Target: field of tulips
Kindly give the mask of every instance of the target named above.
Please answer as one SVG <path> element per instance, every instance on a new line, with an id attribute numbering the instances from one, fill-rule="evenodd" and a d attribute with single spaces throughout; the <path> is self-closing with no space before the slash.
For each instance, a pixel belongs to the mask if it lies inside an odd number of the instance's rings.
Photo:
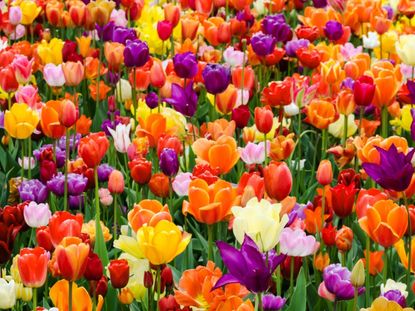
<path id="1" fill-rule="evenodd" d="M 415 48 L 415 0 L 137 0 L 0 0 L 0 309 L 19 311 L 270 311 L 285 310 L 384 311 L 415 310 Z"/>

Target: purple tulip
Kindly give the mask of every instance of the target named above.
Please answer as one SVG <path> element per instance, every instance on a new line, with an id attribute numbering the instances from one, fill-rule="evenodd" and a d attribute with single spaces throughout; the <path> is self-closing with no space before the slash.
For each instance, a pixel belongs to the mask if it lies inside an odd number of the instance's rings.
<path id="1" fill-rule="evenodd" d="M 131 40 L 132 41 L 137 39 L 137 35 L 135 30 L 131 28 L 119 27 L 115 27 L 113 32 L 112 41 L 120 43 L 125 45 L 127 40 Z"/>
<path id="2" fill-rule="evenodd" d="M 343 33 L 344 33 L 342 24 L 336 21 L 332 20 L 331 20 L 327 22 L 324 28 L 324 32 L 327 38 L 331 41 L 336 41 L 340 39 L 343 35 Z"/>
<path id="3" fill-rule="evenodd" d="M 132 40 L 127 40 L 123 55 L 124 55 L 124 62 L 126 67 L 140 67 L 147 63 L 147 62 L 149 58 L 149 50 L 148 45 L 144 42 L 140 40 L 137 39 L 137 40 L 130 41 Z"/>
<path id="4" fill-rule="evenodd" d="M 252 36 L 251 41 L 251 45 L 254 52 L 259 56 L 266 56 L 272 53 L 273 52 L 277 41 L 273 36 L 260 33 L 259 33 Z"/>
<path id="5" fill-rule="evenodd" d="M 385 5 L 381 7 L 385 10 L 386 10 L 387 14 L 387 18 L 391 20 L 392 20 L 394 16 L 394 12 L 392 7 L 389 5 Z"/>
<path id="6" fill-rule="evenodd" d="M 120 75 L 117 73 L 110 70 L 108 72 L 107 70 L 106 78 L 107 82 L 112 86 L 115 87 L 117 83 L 118 83 L 120 79 Z"/>
<path id="7" fill-rule="evenodd" d="M 198 98 L 197 93 L 193 89 L 193 82 L 189 82 L 185 89 L 179 85 L 175 83 L 172 84 L 172 97 L 164 100 L 171 105 L 179 112 L 184 115 L 188 117 L 192 117 L 195 113 L 197 108 Z"/>
<path id="8" fill-rule="evenodd" d="M 414 173 L 414 169 L 411 162 L 415 149 L 411 149 L 406 156 L 403 152 L 399 152 L 396 146 L 393 143 L 388 150 L 383 149 L 377 146 L 375 146 L 380 155 L 380 164 L 372 163 L 363 163 L 362 166 L 366 173 L 377 183 L 383 188 L 388 190 L 403 191 L 407 189 L 411 181 L 412 176 Z"/>
<path id="9" fill-rule="evenodd" d="M 279 264 L 280 264 L 285 260 L 286 256 L 282 254 L 277 256 L 274 250 L 268 252 L 268 256 L 267 256 L 259 251 L 258 247 L 252 239 L 246 234 L 240 250 L 222 241 L 217 241 L 216 243 L 224 263 L 228 270 L 228 273 L 224 275 L 218 280 L 213 288 L 213 290 L 228 284 L 235 283 L 239 283 L 244 286 L 250 291 L 256 293 L 264 292 L 268 289 L 273 273 Z"/>
<path id="10" fill-rule="evenodd" d="M 97 23 L 96 26 L 95 25 L 98 35 L 99 39 L 105 42 L 107 41 L 111 41 L 113 38 L 113 33 L 115 28 L 115 24 L 112 20 L 105 25 L 103 26 L 99 26 Z"/>
<path id="11" fill-rule="evenodd" d="M 408 80 L 406 85 L 409 93 L 409 97 L 411 100 L 411 104 L 414 104 L 415 102 L 415 82 L 410 80 Z"/>
<path id="12" fill-rule="evenodd" d="M 394 289 L 396 290 L 390 290 L 386 292 L 383 294 L 381 295 L 384 297 L 388 300 L 390 301 L 394 301 L 399 304 L 402 308 L 406 308 L 406 299 L 404 295 L 398 290 Z"/>
<path id="13" fill-rule="evenodd" d="M 349 300 L 354 298 L 354 288 L 350 281 L 351 273 L 347 268 L 341 266 L 341 264 L 331 264 L 324 269 L 323 274 L 323 282 L 326 289 L 336 297 L 336 300 Z M 365 292 L 365 288 L 361 286 L 358 290 L 358 296 Z"/>
<path id="14" fill-rule="evenodd" d="M 80 195 L 74 196 L 70 195 L 69 198 L 69 205 L 70 209 L 75 210 L 81 210 L 84 206 L 84 195 L 82 194 Z"/>
<path id="15" fill-rule="evenodd" d="M 159 101 L 158 95 L 155 92 L 151 92 L 147 94 L 145 98 L 145 101 L 147 105 L 150 109 L 154 109 L 154 108 L 158 107 Z"/>
<path id="16" fill-rule="evenodd" d="M 310 43 L 309 40 L 305 39 L 301 39 L 297 40 L 293 40 L 289 41 L 285 44 L 285 48 L 287 55 L 291 57 L 295 57 L 296 55 L 297 50 L 301 48 L 306 48 L 308 47 Z"/>
<path id="17" fill-rule="evenodd" d="M 22 201 L 34 201 L 37 203 L 42 203 L 46 202 L 48 194 L 48 190 L 46 186 L 40 181 L 36 179 L 31 179 L 33 180 L 24 180 L 20 185 L 18 189 L 19 191 L 20 197 Z"/>
<path id="18" fill-rule="evenodd" d="M 194 77 L 197 73 L 198 71 L 198 65 L 196 57 L 193 53 L 189 52 L 188 52 L 180 54 L 176 54 L 173 58 L 174 70 L 179 77 L 186 79 L 190 79 Z"/>
<path id="19" fill-rule="evenodd" d="M 4 115 L 5 115 L 3 111 L 0 111 L 0 128 L 3 129 L 4 129 Z"/>
<path id="20" fill-rule="evenodd" d="M 229 68 L 219 64 L 207 64 L 202 73 L 202 77 L 203 77 L 206 89 L 210 93 L 215 95 L 225 91 L 229 84 L 231 79 L 231 73 Z"/>
<path id="21" fill-rule="evenodd" d="M 73 173 L 69 173 L 68 176 L 68 191 L 69 195 L 76 196 L 82 194 L 86 188 L 88 181 L 88 179 L 82 175 Z"/>
<path id="22" fill-rule="evenodd" d="M 114 168 L 109 165 L 105 163 L 103 163 L 97 167 L 98 179 L 100 182 L 104 182 L 108 181 L 109 177 L 109 176 L 114 169 Z"/>
<path id="23" fill-rule="evenodd" d="M 248 10 L 242 10 L 238 12 L 237 11 L 236 18 L 239 21 L 245 21 L 245 22 L 249 29 L 250 28 L 251 28 L 255 22 L 255 16 Z"/>
<path id="24" fill-rule="evenodd" d="M 262 297 L 262 301 L 263 309 L 265 311 L 275 311 L 279 310 L 283 308 L 286 302 L 286 299 L 279 296 L 276 296 L 272 294 L 267 294 Z"/>
<path id="25" fill-rule="evenodd" d="M 47 182 L 47 186 L 48 190 L 55 194 L 57 196 L 63 196 L 64 194 L 64 184 L 65 180 L 64 175 L 60 172 Z"/>
<path id="26" fill-rule="evenodd" d="M 265 17 L 262 22 L 262 29 L 264 33 L 268 35 L 272 35 L 278 42 L 285 42 L 291 39 L 292 38 L 292 34 L 291 27 L 287 24 L 283 15 L 281 14 L 277 14 L 275 15 L 270 15 Z"/>
<path id="27" fill-rule="evenodd" d="M 178 157 L 174 149 L 168 148 L 166 148 L 162 150 L 162 151 L 159 158 L 159 165 L 162 172 L 166 175 L 170 177 L 176 175 L 179 169 L 179 162 Z"/>
<path id="28" fill-rule="evenodd" d="M 76 136 L 70 135 L 69 142 L 70 151 L 71 153 L 74 148 L 77 149 L 81 136 L 80 134 L 79 134 L 74 135 Z M 65 153 L 66 145 L 66 138 L 67 137 L 63 136 L 59 139 L 57 146 L 61 149 L 63 153 Z"/>
<path id="29" fill-rule="evenodd" d="M 354 90 L 354 86 L 355 82 L 352 78 L 348 77 L 346 78 L 342 81 L 341 86 L 343 88 L 347 88 L 352 91 Z"/>

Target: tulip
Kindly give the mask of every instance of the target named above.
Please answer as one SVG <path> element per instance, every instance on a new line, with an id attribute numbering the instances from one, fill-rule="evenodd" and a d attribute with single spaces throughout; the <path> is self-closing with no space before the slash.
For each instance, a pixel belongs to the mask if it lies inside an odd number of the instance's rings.
<path id="1" fill-rule="evenodd" d="M 20 4 L 19 6 L 22 14 L 21 21 L 20 23 L 24 25 L 31 25 L 35 19 L 39 14 L 41 12 L 42 8 L 38 6 L 36 2 L 29 0 L 23 0 Z"/>
<path id="2" fill-rule="evenodd" d="M 9 8 L 9 20 L 12 25 L 16 26 L 16 25 L 20 24 L 20 23 L 22 19 L 22 12 L 20 8 L 21 7 L 16 6 L 12 6 L 10 7 Z"/>
<path id="3" fill-rule="evenodd" d="M 114 131 L 112 128 L 108 128 L 109 131 L 114 140 L 114 144 L 115 148 L 118 152 L 125 153 L 127 152 L 128 147 L 131 143 L 130 136 L 129 137 L 130 133 L 131 124 L 126 125 L 119 123 Z"/>
<path id="4" fill-rule="evenodd" d="M 281 298 L 280 296 L 276 296 L 272 294 L 267 294 L 262 297 L 262 302 L 263 310 L 266 311 L 277 311 L 283 308 L 286 302 L 286 298 Z"/>
<path id="5" fill-rule="evenodd" d="M 65 237 L 57 247 L 55 251 L 56 257 L 56 262 L 59 270 L 59 274 L 65 279 L 71 282 L 75 281 L 82 277 L 84 272 L 86 268 L 87 260 L 90 249 L 89 245 L 82 242 L 81 238 L 73 237 Z"/>
<path id="6" fill-rule="evenodd" d="M 255 110 L 255 123 L 256 127 L 261 133 L 266 134 L 270 132 L 273 126 L 273 115 L 272 111 L 269 106 L 265 106 L 267 107 L 256 107 Z"/>
<path id="7" fill-rule="evenodd" d="M 35 130 L 39 121 L 38 113 L 31 109 L 27 104 L 21 103 L 17 103 L 12 106 L 10 110 L 6 111 L 4 118 L 4 127 L 10 136 L 19 139 L 25 139 L 30 137 Z"/>
<path id="8" fill-rule="evenodd" d="M 11 309 L 15 306 L 16 302 L 16 285 L 14 280 L 10 280 L 9 282 L 2 278 L 0 278 L 0 309 Z"/>
<path id="9" fill-rule="evenodd" d="M 110 175 L 109 177 L 108 184 L 108 189 L 111 193 L 116 194 L 120 194 L 124 192 L 124 179 L 123 174 L 119 171 L 117 170 L 113 170 Z"/>
<path id="10" fill-rule="evenodd" d="M 196 56 L 193 53 L 189 52 L 188 52 L 180 54 L 176 54 L 173 58 L 174 69 L 177 75 L 182 78 L 186 79 L 190 79 L 194 77 L 197 73 L 198 69 Z"/>
<path id="11" fill-rule="evenodd" d="M 24 211 L 24 215 L 25 221 L 27 225 L 33 228 L 37 228 L 39 227 L 48 225 L 49 221 L 51 217 L 51 212 L 47 203 L 45 204 L 42 203 L 38 204 L 34 203 L 36 202 L 31 202 L 25 207 Z"/>
<path id="12" fill-rule="evenodd" d="M 341 229 L 336 232 L 335 241 L 336 245 L 339 250 L 339 251 L 344 253 L 350 250 L 352 246 L 353 238 L 354 235 L 352 230 L 348 227 L 344 225 Z"/>
<path id="13" fill-rule="evenodd" d="M 62 70 L 64 74 L 66 86 L 76 86 L 80 84 L 84 77 L 84 67 L 80 61 L 76 62 L 67 62 L 62 64 Z"/>
<path id="14" fill-rule="evenodd" d="M 118 260 L 111 260 L 110 265 L 109 263 L 108 270 L 110 275 L 111 283 L 114 288 L 123 288 L 127 285 L 129 278 L 130 269 L 129 268 L 128 261 L 124 259 L 120 259 Z"/>
<path id="15" fill-rule="evenodd" d="M 250 114 L 249 107 L 246 105 L 242 105 L 232 110 L 232 119 L 236 124 L 237 127 L 241 129 L 245 127 L 248 123 L 250 118 Z"/>
<path id="16" fill-rule="evenodd" d="M 109 142 L 104 133 L 102 132 L 98 132 L 96 133 L 92 133 L 85 137 L 81 138 L 78 147 L 78 153 L 79 155 L 89 167 L 93 168 L 97 167 L 102 160 L 106 153 L 109 146 Z"/>
<path id="17" fill-rule="evenodd" d="M 159 162 L 159 166 L 162 172 L 166 175 L 170 177 L 176 175 L 179 169 L 179 162 L 177 154 L 174 149 L 168 148 L 164 148 L 160 155 Z"/>
<path id="18" fill-rule="evenodd" d="M 128 221 L 134 232 L 137 232 L 142 226 L 147 225 L 154 227 L 160 220 L 164 219 L 169 221 L 173 221 L 171 216 L 167 205 L 162 205 L 159 201 L 155 200 L 143 200 L 135 205 L 134 203 L 134 207 L 128 214 Z"/>
<path id="19" fill-rule="evenodd" d="M 272 53 L 276 44 L 277 40 L 273 37 L 271 35 L 267 35 L 260 33 L 259 34 L 255 34 L 251 39 L 251 45 L 254 52 L 259 56 L 266 56 Z"/>
<path id="20" fill-rule="evenodd" d="M 403 63 L 411 66 L 415 66 L 415 57 L 414 57 L 412 52 L 410 51 L 413 51 L 415 47 L 415 35 L 410 34 L 408 35 L 400 35 L 398 40 L 395 45 L 396 51 L 396 52 Z"/>
<path id="21" fill-rule="evenodd" d="M 265 146 L 265 142 L 261 142 L 257 144 L 251 142 L 247 142 L 249 143 L 245 146 L 245 148 L 238 147 L 238 150 L 240 154 L 242 161 L 249 165 L 254 164 L 260 164 L 264 162 L 265 160 L 265 155 L 269 153 L 270 146 L 268 141 L 266 146 L 267 150 L 267 151 L 264 150 Z"/>
<path id="22" fill-rule="evenodd" d="M 59 211 L 54 213 L 52 217 L 49 220 L 49 226 L 51 241 L 55 247 L 62 241 L 64 237 L 81 237 L 81 232 L 83 221 L 83 216 L 80 214 L 72 215 L 68 212 L 63 211 Z"/>
<path id="23" fill-rule="evenodd" d="M 75 105 L 72 101 L 68 100 L 64 100 L 62 101 L 61 102 L 61 112 L 59 115 L 59 120 L 60 124 L 61 124 L 67 128 L 71 127 L 76 123 L 77 119 L 78 112 Z"/>
<path id="24" fill-rule="evenodd" d="M 159 197 L 164 198 L 168 197 L 170 193 L 170 178 L 162 173 L 157 173 L 152 175 L 150 180 L 148 183 L 150 190 L 153 194 Z"/>
<path id="25" fill-rule="evenodd" d="M 130 171 L 131 176 L 135 182 L 141 185 L 147 184 L 150 180 L 152 174 L 151 169 L 152 171 L 152 163 L 143 158 L 139 157 L 128 163 L 128 166 L 131 172 Z"/>
<path id="26" fill-rule="evenodd" d="M 327 22 L 324 28 L 324 32 L 327 38 L 331 41 L 336 41 L 340 39 L 343 35 L 343 33 L 344 33 L 342 24 L 336 21 L 332 20 Z"/>
<path id="27" fill-rule="evenodd" d="M 243 241 L 245 235 L 249 236 L 254 240 L 258 247 L 263 252 L 268 251 L 276 246 L 280 238 L 280 235 L 284 227 L 288 222 L 288 216 L 284 215 L 280 220 L 280 215 L 281 204 L 272 204 L 268 201 L 263 199 L 259 201 L 256 197 L 249 200 L 244 208 L 238 206 L 232 207 L 232 212 L 235 217 L 233 224 L 233 231 L 236 238 L 239 242 Z"/>
<path id="28" fill-rule="evenodd" d="M 364 285 L 365 283 L 365 271 L 364 264 L 362 260 L 359 260 L 354 266 L 351 272 L 351 281 L 352 285 L 356 288 L 358 288 Z"/>
<path id="29" fill-rule="evenodd" d="M 132 41 L 128 40 L 125 47 L 123 54 L 124 54 L 124 62 L 126 67 L 140 67 L 142 66 L 148 61 L 149 57 L 149 49 L 146 43 L 137 39 L 137 40 Z"/>
<path id="30" fill-rule="evenodd" d="M 311 101 L 306 111 L 307 117 L 305 121 L 316 127 L 320 129 L 327 129 L 330 124 L 334 121 L 336 117 L 336 113 L 334 105 L 330 102 L 323 100 L 315 100 L 317 99 Z"/>
<path id="31" fill-rule="evenodd" d="M 291 96 L 292 88 L 292 84 L 288 79 L 283 81 L 274 81 L 269 83 L 267 87 L 264 88 L 262 92 L 261 99 L 262 104 L 271 106 L 272 107 L 276 107 L 288 105 L 292 102 Z"/>
<path id="32" fill-rule="evenodd" d="M 157 24 L 157 31 L 158 35 L 161 40 L 165 41 L 169 39 L 171 35 L 173 30 L 173 26 L 172 25 L 169 21 L 165 20 L 163 21 L 159 21 Z"/>
<path id="33" fill-rule="evenodd" d="M 305 232 L 300 229 L 292 229 L 288 227 L 282 230 L 280 236 L 280 252 L 289 256 L 301 257 L 305 257 L 313 254 L 319 249 L 319 244 L 314 237 L 310 235 L 306 236 Z"/>
<path id="34" fill-rule="evenodd" d="M 57 65 L 61 64 L 63 60 L 62 51 L 64 45 L 63 41 L 57 38 L 53 38 L 50 42 L 43 41 L 38 45 L 37 49 L 37 53 L 41 60 L 43 64 L 47 65 L 47 64 L 51 63 Z"/>
<path id="35" fill-rule="evenodd" d="M 64 73 L 62 69 L 62 65 L 61 64 L 57 65 L 50 63 L 49 63 L 44 66 L 43 71 L 44 78 L 47 84 L 52 87 L 60 87 L 64 85 L 65 83 L 65 78 Z"/>
<path id="36" fill-rule="evenodd" d="M 203 70 L 202 74 L 207 92 L 215 95 L 224 92 L 227 88 L 230 82 L 231 77 L 229 68 L 218 64 L 208 64 Z"/>
<path id="37" fill-rule="evenodd" d="M 198 99 L 197 93 L 193 89 L 193 82 L 191 82 L 184 88 L 173 82 L 171 89 L 172 89 L 172 97 L 165 99 L 166 102 L 174 107 L 180 113 L 187 117 L 193 117 L 197 109 Z"/>
<path id="38" fill-rule="evenodd" d="M 333 178 L 333 171 L 331 163 L 329 160 L 322 160 L 319 165 L 318 170 L 317 168 L 316 178 L 320 185 L 324 186 L 328 185 L 332 182 Z"/>
<path id="39" fill-rule="evenodd" d="M 84 274 L 84 276 L 87 280 L 92 281 L 90 280 L 99 281 L 103 276 L 103 267 L 102 262 L 98 256 L 98 255 L 93 252 L 90 252 L 90 253 L 87 260 L 86 268 Z"/>
<path id="40" fill-rule="evenodd" d="M 374 97 L 376 87 L 372 78 L 368 76 L 362 76 L 354 83 L 353 94 L 356 105 L 361 106 L 366 106 L 370 105 Z"/>
<path id="41" fill-rule="evenodd" d="M 0 70 L 0 86 L 3 91 L 7 93 L 9 93 L 13 92 L 17 90 L 19 86 L 19 83 L 16 78 L 14 71 L 10 65 L 6 67 L 5 67 Z"/>
<path id="42" fill-rule="evenodd" d="M 34 62 L 34 58 L 29 61 L 27 57 L 23 55 L 16 55 L 13 60 L 13 62 L 11 63 L 17 82 L 18 80 L 19 84 L 24 84 L 28 83 L 31 77 L 32 71 L 32 67 Z"/>
<path id="43" fill-rule="evenodd" d="M 183 252 L 189 243 L 191 238 L 190 234 L 182 233 L 178 227 L 173 223 L 166 220 L 162 220 L 153 227 L 144 226 L 139 229 L 137 233 L 137 238 L 140 249 L 144 255 L 150 262 L 151 264 L 156 265 L 166 264 L 172 261 L 175 257 Z"/>
<path id="44" fill-rule="evenodd" d="M 292 178 L 291 173 L 288 167 L 285 163 L 279 163 L 273 162 L 266 167 L 265 167 L 263 172 L 266 192 L 269 197 L 276 200 L 281 201 L 289 195 L 291 191 L 292 187 Z"/>
<path id="45" fill-rule="evenodd" d="M 46 250 L 41 247 L 32 248 L 25 248 L 21 249 L 19 255 L 18 260 L 18 264 L 19 274 L 21 278 L 24 285 L 28 287 L 35 288 L 41 287 L 45 283 L 47 275 L 47 267 L 50 255 Z"/>
<path id="46" fill-rule="evenodd" d="M 342 218 L 346 217 L 352 213 L 355 199 L 355 195 L 358 191 L 353 183 L 347 186 L 343 184 L 338 184 L 330 190 L 332 198 L 332 204 L 331 206 L 336 215 Z"/>

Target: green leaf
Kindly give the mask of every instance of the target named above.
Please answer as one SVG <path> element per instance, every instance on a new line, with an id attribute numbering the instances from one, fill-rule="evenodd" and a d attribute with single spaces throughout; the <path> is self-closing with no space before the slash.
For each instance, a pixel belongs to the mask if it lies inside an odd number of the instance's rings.
<path id="1" fill-rule="evenodd" d="M 303 268 L 302 267 L 297 278 L 297 280 L 294 292 L 290 300 L 290 304 L 288 308 L 287 307 L 287 311 L 305 311 L 306 309 L 307 296 L 306 289 L 306 280 L 304 274 Z"/>

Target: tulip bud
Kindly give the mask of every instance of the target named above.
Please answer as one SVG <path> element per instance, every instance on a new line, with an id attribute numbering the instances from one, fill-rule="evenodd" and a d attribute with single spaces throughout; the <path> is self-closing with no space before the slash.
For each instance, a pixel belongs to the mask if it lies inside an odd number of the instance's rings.
<path id="1" fill-rule="evenodd" d="M 108 269 L 110 276 L 111 283 L 114 288 L 123 288 L 127 285 L 129 278 L 129 268 L 128 261 L 124 259 L 120 259 L 118 260 L 111 260 L 110 265 L 109 264 Z"/>
<path id="2" fill-rule="evenodd" d="M 93 280 L 97 281 L 100 280 L 103 275 L 103 266 L 101 261 L 97 254 L 91 252 L 88 257 L 87 260 L 86 269 L 84 273 L 84 277 L 88 280 Z"/>
<path id="3" fill-rule="evenodd" d="M 106 276 L 102 275 L 99 281 L 90 281 L 89 283 L 90 287 L 89 291 L 91 296 L 93 297 L 97 297 L 100 296 L 105 297 L 107 293 L 108 287 L 108 280 Z"/>
<path id="4" fill-rule="evenodd" d="M 157 31 L 159 38 L 163 41 L 164 41 L 168 40 L 171 35 L 173 30 L 173 26 L 169 21 L 165 20 L 163 21 L 159 21 L 157 24 Z"/>
<path id="5" fill-rule="evenodd" d="M 116 96 L 112 95 L 108 97 L 108 111 L 113 112 L 115 112 L 117 107 L 117 103 L 116 102 L 115 97 Z"/>
<path id="6" fill-rule="evenodd" d="M 242 105 L 232 110 L 232 120 L 235 121 L 237 127 L 241 129 L 245 127 L 248 123 L 250 118 L 250 114 L 249 107 L 246 105 Z"/>
<path id="7" fill-rule="evenodd" d="M 53 249 L 53 245 L 51 239 L 50 230 L 49 232 L 49 227 L 45 226 L 43 227 L 41 227 L 37 228 L 36 233 L 36 240 L 38 245 L 48 251 L 52 251 Z"/>
<path id="8" fill-rule="evenodd" d="M 59 122 L 64 126 L 68 128 L 72 126 L 76 123 L 77 117 L 77 110 L 73 102 L 69 100 L 63 100 L 61 104 L 62 113 L 59 116 Z"/>
<path id="9" fill-rule="evenodd" d="M 264 177 L 265 189 L 268 196 L 279 201 L 281 201 L 289 195 L 291 191 L 292 187 L 292 176 L 290 171 L 288 167 L 285 163 L 278 163 L 272 162 L 271 164 L 264 168 L 263 173 Z"/>
<path id="10" fill-rule="evenodd" d="M 255 124 L 259 132 L 266 134 L 270 132 L 272 128 L 273 124 L 273 114 L 271 110 L 268 106 L 264 107 L 256 107 L 254 112 Z"/>
<path id="11" fill-rule="evenodd" d="M 111 193 L 115 194 L 119 194 L 123 193 L 125 187 L 123 174 L 119 171 L 118 170 L 114 170 L 110 173 L 108 183 L 108 189 Z"/>
<path id="12" fill-rule="evenodd" d="M 134 300 L 134 297 L 130 289 L 128 288 L 122 288 L 120 291 L 119 295 L 118 293 L 118 298 L 121 303 L 127 305 L 127 304 L 131 304 Z"/>
<path id="13" fill-rule="evenodd" d="M 323 271 L 330 263 L 330 258 L 328 254 L 329 253 L 322 253 L 318 252 L 314 257 L 314 267 L 319 271 Z"/>
<path id="14" fill-rule="evenodd" d="M 144 284 L 145 288 L 151 288 L 153 285 L 153 276 L 151 272 L 149 271 L 145 271 L 144 274 Z"/>
<path id="15" fill-rule="evenodd" d="M 354 266 L 351 273 L 351 282 L 353 286 L 357 288 L 363 286 L 365 282 L 365 270 L 364 265 L 362 260 L 359 260 Z"/>
<path id="16" fill-rule="evenodd" d="M 166 297 L 161 298 L 159 302 L 159 310 L 162 311 L 176 310 L 180 307 L 178 303 L 176 301 L 174 297 L 175 296 L 170 295 Z"/>
<path id="17" fill-rule="evenodd" d="M 324 186 L 329 184 L 332 182 L 333 176 L 333 172 L 331 162 L 328 160 L 322 160 L 319 165 L 316 178 L 319 183 L 319 184 Z"/>
<path id="18" fill-rule="evenodd" d="M 170 287 L 173 283 L 173 277 L 172 270 L 167 266 L 162 270 L 161 274 L 161 278 L 163 283 L 164 283 L 166 287 Z"/>
<path id="19" fill-rule="evenodd" d="M 301 267 L 302 267 L 302 257 L 295 257 L 287 256 L 281 265 L 281 273 L 284 278 L 288 280 L 290 279 L 291 271 L 291 259 L 295 260 L 294 261 L 294 278 L 297 278 L 299 272 Z"/>
<path id="20" fill-rule="evenodd" d="M 336 245 L 340 252 L 346 252 L 351 249 L 353 240 L 353 232 L 349 227 L 345 226 L 344 226 L 339 230 L 337 231 L 335 239 Z"/>
<path id="21" fill-rule="evenodd" d="M 322 237 L 325 245 L 328 246 L 333 246 L 335 245 L 336 229 L 337 228 L 333 227 L 332 223 L 329 223 L 326 227 L 322 229 Z"/>
<path id="22" fill-rule="evenodd" d="M 170 187 L 169 178 L 165 175 L 162 173 L 155 173 L 151 178 L 148 184 L 149 187 L 151 192 L 155 195 L 162 198 L 168 197 L 170 191 Z"/>

